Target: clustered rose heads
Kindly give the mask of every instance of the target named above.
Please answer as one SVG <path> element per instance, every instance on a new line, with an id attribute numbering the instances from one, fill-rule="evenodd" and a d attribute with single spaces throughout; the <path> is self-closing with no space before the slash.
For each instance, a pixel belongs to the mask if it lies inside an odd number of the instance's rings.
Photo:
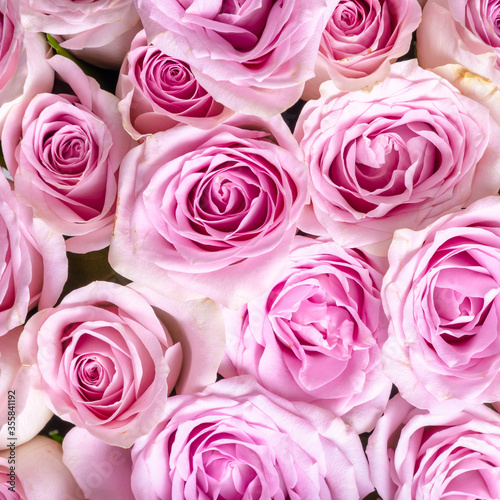
<path id="1" fill-rule="evenodd" d="M 0 496 L 25 500 L 80 499 L 228 499 L 395 500 L 451 498 L 500 499 L 500 0 L 0 0 L 0 218 Z M 101 259 L 107 270 L 92 269 Z"/>

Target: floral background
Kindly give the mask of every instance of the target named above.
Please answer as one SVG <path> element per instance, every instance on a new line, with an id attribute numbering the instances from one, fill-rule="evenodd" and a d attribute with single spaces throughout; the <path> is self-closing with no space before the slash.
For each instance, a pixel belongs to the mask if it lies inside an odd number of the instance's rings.
<path id="1" fill-rule="evenodd" d="M 340 500 L 499 499 L 500 491 L 500 2 L 487 0 L 0 0 L 0 148 L 0 497 L 8 499 L 335 499 Z"/>

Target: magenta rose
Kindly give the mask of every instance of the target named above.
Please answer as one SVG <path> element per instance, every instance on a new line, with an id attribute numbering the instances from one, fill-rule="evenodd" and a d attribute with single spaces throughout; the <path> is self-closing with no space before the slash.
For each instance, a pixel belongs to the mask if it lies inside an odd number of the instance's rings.
<path id="1" fill-rule="evenodd" d="M 10 330 L 25 323 L 28 312 L 37 306 L 41 308 L 54 306 L 62 291 L 68 275 L 68 265 L 64 240 L 61 235 L 53 232 L 43 221 L 33 218 L 32 210 L 20 203 L 12 191 L 8 182 L 2 173 L 0 174 L 0 259 L 3 264 L 0 273 L 0 336 L 4 335 Z"/>
<path id="2" fill-rule="evenodd" d="M 95 282 L 69 293 L 57 307 L 40 311 L 28 321 L 18 344 L 23 365 L 31 365 L 33 385 L 44 390 L 49 400 L 49 405 L 58 416 L 86 429 L 95 436 L 111 444 L 128 447 L 140 436 L 150 431 L 162 417 L 168 396 L 177 381 L 182 363 L 182 349 L 179 343 L 174 343 L 167 329 L 160 321 L 152 308 L 140 294 L 127 287 L 108 282 Z"/>
<path id="3" fill-rule="evenodd" d="M 46 404 L 43 392 L 31 386 L 29 367 L 22 366 L 18 350 L 18 341 L 23 327 L 18 327 L 0 337 L 0 450 L 7 449 L 12 440 L 18 446 L 30 440 L 39 433 L 53 415 Z"/>
<path id="4" fill-rule="evenodd" d="M 136 4 L 145 28 L 148 40 L 165 53 L 190 65 L 196 79 L 216 100 L 235 111 L 267 117 L 280 113 L 291 106 L 300 98 L 305 81 L 314 76 L 313 62 L 316 57 L 322 32 L 335 2 L 323 0 L 286 0 L 282 2 L 246 0 L 240 3 L 228 2 L 181 2 L 169 0 L 159 3 L 152 0 L 138 0 Z"/>
<path id="5" fill-rule="evenodd" d="M 51 0 L 19 0 L 21 5 L 21 13 L 23 25 L 27 31 L 48 33 L 52 35 L 60 35 L 61 46 L 74 54 L 78 58 L 107 69 L 111 68 L 118 69 L 122 63 L 134 36 L 142 27 L 133 0 L 75 0 L 71 1 Z"/>
<path id="6" fill-rule="evenodd" d="M 14 449 L 11 455 L 11 449 L 0 452 L 0 497 L 9 500 L 52 500 L 56 499 L 75 500 L 84 500 L 84 496 L 67 467 L 62 462 L 63 454 L 61 444 L 54 440 L 44 436 L 37 436 L 30 441 Z M 10 472 L 14 466 L 14 475 Z"/>
<path id="7" fill-rule="evenodd" d="M 390 241 L 395 230 L 404 227 L 418 230 L 445 213 L 457 210 L 479 198 L 497 193 L 500 186 L 499 140 L 500 130 L 485 107 L 461 94 L 443 78 L 420 68 L 413 60 L 394 64 L 389 77 L 369 92 L 338 93 L 332 84 L 323 84 L 321 100 L 308 102 L 299 116 L 295 134 L 309 167 L 311 201 L 299 226 L 302 230 L 315 234 L 327 233 L 342 246 L 358 246 Z"/>
<path id="8" fill-rule="evenodd" d="M 181 122 L 204 128 L 210 128 L 230 117 L 233 112 L 216 101 L 198 82 L 187 64 L 163 53 L 157 47 L 147 44 L 145 32 L 141 31 L 134 39 L 121 68 L 118 80 L 116 94 L 120 100 L 119 107 L 125 128 L 136 141 L 153 133 L 171 128 Z"/>
<path id="9" fill-rule="evenodd" d="M 239 311 L 225 311 L 227 344 L 225 358 L 219 371 L 225 377 L 237 374 L 251 374 L 267 389 L 287 399 L 309 402 L 327 409 L 341 417 L 359 433 L 371 431 L 387 404 L 392 385 L 382 372 L 379 346 L 387 338 L 387 324 L 380 299 L 381 274 L 360 254 L 350 249 L 345 250 L 332 242 L 323 242 L 297 236 L 286 266 L 275 281 L 275 285 L 269 292 L 250 302 Z"/>
<path id="10" fill-rule="evenodd" d="M 500 415 L 483 405 L 470 406 L 459 412 L 449 415 L 441 415 L 414 408 L 397 394 L 390 402 L 386 410 L 369 439 L 367 448 L 371 477 L 382 500 L 397 500 L 418 499 L 426 500 L 451 498 L 495 500 L 500 498 Z"/>
<path id="11" fill-rule="evenodd" d="M 123 276 L 175 298 L 206 296 L 229 307 L 236 308 L 266 290 L 286 258 L 296 229 L 296 221 L 307 197 L 306 168 L 297 158 L 297 145 L 280 116 L 266 122 L 255 117 L 238 116 L 212 130 L 205 131 L 185 125 L 149 137 L 143 144 L 131 150 L 122 163 L 120 175 L 119 203 L 109 257 L 112 267 Z"/>
<path id="12" fill-rule="evenodd" d="M 421 17 L 421 9 L 417 0 L 339 0 L 323 33 L 315 70 L 316 76 L 306 84 L 306 98 L 319 98 L 318 87 L 323 82 L 331 79 L 340 90 L 347 91 L 369 89 L 389 76 L 391 63 L 408 52 L 413 33 L 418 27 Z"/>
<path id="13" fill-rule="evenodd" d="M 3 128 L 6 117 L 13 105 L 22 100 L 29 100 L 40 92 L 50 92 L 53 86 L 54 72 L 47 62 L 48 44 L 41 33 L 25 33 L 20 17 L 18 0 L 0 0 L 0 7 L 0 104 L 0 134 Z"/>
<path id="14" fill-rule="evenodd" d="M 389 268 L 383 280 L 382 297 L 385 311 L 390 320 L 389 337 L 382 350 L 384 370 L 405 399 L 415 406 L 433 411 L 453 412 L 470 402 L 475 403 L 495 402 L 500 400 L 500 276 L 498 270 L 500 255 L 500 197 L 494 196 L 480 200 L 464 210 L 441 218 L 429 227 L 417 232 L 405 229 L 396 232 L 389 250 Z"/>
<path id="15" fill-rule="evenodd" d="M 494 0 L 428 0 L 423 11 L 422 21 L 417 33 L 417 51 L 419 62 L 423 67 L 432 68 L 452 63 L 461 65 L 471 72 L 493 81 L 496 85 L 500 85 L 500 11 L 498 1 Z"/>
<path id="16" fill-rule="evenodd" d="M 69 84 L 74 94 L 59 94 L 45 93 L 39 94 L 30 102 L 13 109 L 8 118 L 2 137 L 2 144 L 8 168 L 15 181 L 15 190 L 24 202 L 32 207 L 36 216 L 44 220 L 54 229 L 65 235 L 74 237 L 67 241 L 67 249 L 80 254 L 109 246 L 116 207 L 118 169 L 122 159 L 131 146 L 130 136 L 123 130 L 116 96 L 102 90 L 95 80 L 85 75 L 77 65 L 65 57 L 55 56 L 50 61 L 60 78 Z"/>
<path id="17" fill-rule="evenodd" d="M 153 500 L 180 498 L 198 499 L 207 498 L 241 499 L 246 498 L 267 498 L 360 500 L 373 489 L 368 473 L 366 460 L 358 435 L 338 419 L 319 407 L 304 403 L 292 403 L 260 388 L 252 377 L 234 377 L 213 384 L 200 394 L 173 397 L 169 402 L 166 417 L 150 434 L 138 440 L 132 450 L 133 469 L 131 483 L 135 498 Z"/>

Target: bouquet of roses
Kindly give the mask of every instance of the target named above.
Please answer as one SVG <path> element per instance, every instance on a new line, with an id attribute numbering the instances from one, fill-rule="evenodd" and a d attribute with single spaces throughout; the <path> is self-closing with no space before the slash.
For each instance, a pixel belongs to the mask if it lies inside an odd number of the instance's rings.
<path id="1" fill-rule="evenodd" d="M 500 1 L 489 0 L 0 0 L 0 343 L 0 498 L 29 500 L 240 499 L 351 500 L 500 499 Z"/>

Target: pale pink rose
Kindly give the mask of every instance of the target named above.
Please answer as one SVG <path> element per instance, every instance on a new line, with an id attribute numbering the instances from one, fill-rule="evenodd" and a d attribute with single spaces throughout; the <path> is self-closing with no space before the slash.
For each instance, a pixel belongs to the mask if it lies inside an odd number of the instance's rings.
<path id="1" fill-rule="evenodd" d="M 148 435 L 138 440 L 132 450 L 133 469 L 131 483 L 136 500 L 227 498 L 234 500 L 248 498 L 359 500 L 372 491 L 373 487 L 368 474 L 367 463 L 358 435 L 341 420 L 321 408 L 305 403 L 292 403 L 261 388 L 252 377 L 235 377 L 214 383 L 201 393 L 189 396 L 176 396 L 170 399 L 166 418 Z"/>
<path id="2" fill-rule="evenodd" d="M 136 141 L 148 135 L 174 127 L 180 122 L 189 124 L 202 128 L 211 128 L 230 117 L 234 113 L 218 102 L 199 84 L 187 64 L 160 51 L 157 47 L 147 44 L 145 32 L 141 31 L 135 38 L 121 68 L 118 79 L 116 94 L 120 101 L 119 106 L 125 129 Z"/>
<path id="3" fill-rule="evenodd" d="M 49 48 L 46 40 L 41 33 L 26 33 L 21 23 L 19 11 L 19 5 L 17 0 L 0 0 L 0 15 L 1 21 L 0 36 L 0 134 L 2 130 L 7 114 L 13 105 L 21 100 L 29 100 L 39 92 L 50 92 L 53 86 L 54 72 L 47 62 L 46 58 Z"/>
<path id="4" fill-rule="evenodd" d="M 101 89 L 95 80 L 85 75 L 75 63 L 63 56 L 54 56 L 49 62 L 62 80 L 69 84 L 74 94 L 61 94 L 43 93 L 13 109 L 9 115 L 2 136 L 2 145 L 8 169 L 14 179 L 16 192 L 24 202 L 33 208 L 35 216 L 44 220 L 55 230 L 72 237 L 67 242 L 68 251 L 80 253 L 101 249 L 109 245 L 116 208 L 118 169 L 125 154 L 131 146 L 131 139 L 123 129 L 118 108 L 118 99 L 113 95 Z"/>
<path id="5" fill-rule="evenodd" d="M 46 405 L 43 392 L 34 388 L 31 384 L 29 371 L 29 367 L 22 366 L 18 350 L 18 341 L 23 327 L 19 327 L 0 337 L 0 450 L 6 449 L 14 437 L 17 446 L 27 442 L 40 432 L 53 414 Z"/>
<path id="6" fill-rule="evenodd" d="M 162 417 L 168 396 L 176 382 L 182 365 L 182 349 L 180 343 L 174 343 L 167 329 L 160 321 L 152 308 L 140 294 L 127 287 L 108 282 L 95 282 L 67 295 L 57 307 L 40 311 L 27 322 L 19 342 L 20 356 L 23 364 L 32 366 L 32 385 L 45 391 L 49 400 L 49 407 L 60 417 L 88 430 L 93 435 L 110 444 L 128 447 L 140 436 L 150 431 Z"/>
<path id="7" fill-rule="evenodd" d="M 219 371 L 225 377 L 237 374 L 251 374 L 267 389 L 287 399 L 309 402 L 329 410 L 360 433 L 372 430 L 387 404 L 392 384 L 382 372 L 379 346 L 387 339 L 387 324 L 380 299 L 381 274 L 370 265 L 363 255 L 349 249 L 343 249 L 334 243 L 296 237 L 287 265 L 276 279 L 274 286 L 269 292 L 250 302 L 239 311 L 224 311 L 227 345 L 224 359 Z"/>
<path id="8" fill-rule="evenodd" d="M 408 52 L 412 38 L 412 34 L 418 27 L 421 17 L 421 9 L 417 0 L 340 0 L 327 24 L 323 33 L 315 70 L 315 78 L 307 82 L 303 99 L 317 99 L 319 95 L 319 86 L 323 81 L 332 80 L 338 89 L 345 91 L 368 90 L 386 78 L 390 74 L 391 63 Z"/>
<path id="9" fill-rule="evenodd" d="M 63 463 L 68 468 L 84 494 L 86 500 L 101 500 L 108 499 L 135 500 L 131 488 L 131 475 L 132 471 L 131 450 L 118 447 L 107 444 L 88 433 L 85 429 L 74 427 L 65 436 L 62 444 L 63 452 Z"/>
<path id="10" fill-rule="evenodd" d="M 315 234 L 327 233 L 342 246 L 359 246 L 390 241 L 395 230 L 402 227 L 419 229 L 446 213 L 459 209 L 482 197 L 497 193 L 500 186 L 500 129 L 485 107 L 462 95 L 446 80 L 417 66 L 416 60 L 394 63 L 389 77 L 369 92 L 339 93 L 330 82 L 323 83 L 321 100 L 308 102 L 300 114 L 295 133 L 309 168 L 311 204 L 307 207 L 299 226 L 304 231 Z"/>
<path id="11" fill-rule="evenodd" d="M 414 408 L 397 394 L 389 403 L 384 416 L 379 421 L 368 442 L 367 451 L 372 480 L 382 500 L 405 500 L 412 499 L 431 500 L 444 498 L 495 500 L 500 498 L 500 415 L 483 405 L 469 406 L 462 411 L 447 415 L 441 415 Z"/>
<path id="12" fill-rule="evenodd" d="M 500 85 L 500 14 L 497 0 L 428 0 L 423 11 L 422 22 L 417 31 L 417 53 L 420 65 L 426 68 L 433 68 L 452 63 L 460 64 L 471 72 L 493 81 L 496 85 Z"/>
<path id="13" fill-rule="evenodd" d="M 20 0 L 22 22 L 27 31 L 40 32 L 61 36 L 61 46 L 73 53 L 76 57 L 101 67 L 116 69 L 120 67 L 134 36 L 142 27 L 133 0 L 32 0 Z"/>
<path id="14" fill-rule="evenodd" d="M 25 323 L 28 312 L 37 306 L 41 308 L 54 306 L 62 291 L 68 275 L 68 265 L 64 240 L 61 235 L 53 232 L 43 221 L 33 218 L 32 210 L 19 202 L 12 191 L 6 178 L 0 173 L 0 257 L 3 264 L 0 270 L 0 336 L 4 335 L 10 330 Z"/>
<path id="15" fill-rule="evenodd" d="M 148 40 L 165 53 L 189 64 L 196 79 L 215 99 L 235 111 L 267 117 L 280 113 L 294 104 L 301 96 L 305 81 L 314 76 L 314 65 L 322 32 L 337 0 L 286 0 L 282 2 L 247 0 L 239 3 L 218 1 L 212 2 L 167 0 L 160 3 L 150 0 L 138 0 L 136 4 L 145 28 Z"/>
<path id="16" fill-rule="evenodd" d="M 480 403 L 500 401 L 500 276 L 498 266 L 500 255 L 500 197 L 495 196 L 479 200 L 465 210 L 445 216 L 426 228 L 417 232 L 405 229 L 396 232 L 389 250 L 389 268 L 383 280 L 382 297 L 385 311 L 390 321 L 389 337 L 382 350 L 384 370 L 398 388 L 404 398 L 415 406 L 436 411 L 451 412 L 461 409 L 469 402 Z"/>
<path id="17" fill-rule="evenodd" d="M 304 164 L 297 159 L 298 147 L 281 117 L 265 121 L 256 117 L 239 115 L 207 132 L 184 124 L 147 138 L 143 144 L 131 150 L 122 163 L 120 174 L 119 204 L 109 256 L 112 267 L 123 276 L 150 287 L 160 293 L 177 298 L 208 297 L 228 307 L 237 308 L 266 290 L 283 264 L 296 230 L 296 221 L 307 197 L 307 172 Z"/>
<path id="18" fill-rule="evenodd" d="M 0 497 L 11 500 L 84 500 L 84 496 L 67 467 L 62 463 L 62 446 L 54 440 L 44 436 L 37 436 L 30 441 L 18 447 L 12 448 L 12 455 L 10 449 L 0 452 Z M 14 467 L 13 474 L 10 467 Z"/>

